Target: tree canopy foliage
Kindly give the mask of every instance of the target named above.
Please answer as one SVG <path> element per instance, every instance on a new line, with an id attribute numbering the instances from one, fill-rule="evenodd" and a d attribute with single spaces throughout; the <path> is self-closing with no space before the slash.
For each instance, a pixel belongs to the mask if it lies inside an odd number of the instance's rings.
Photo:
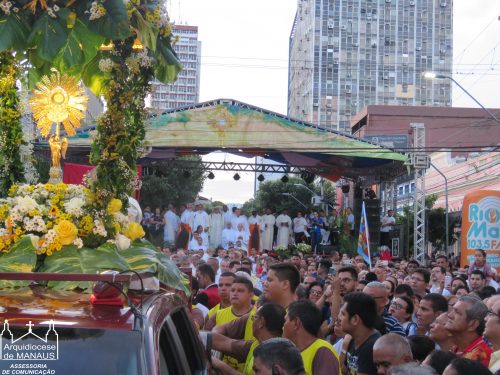
<path id="1" fill-rule="evenodd" d="M 260 184 L 255 198 L 247 201 L 243 206 L 243 211 L 248 214 L 255 210 L 261 212 L 267 208 L 270 208 L 279 212 L 286 208 L 293 217 L 299 210 L 303 211 L 308 208 L 312 210 L 319 209 L 319 205 L 313 205 L 311 202 L 313 195 L 311 191 L 315 192 L 317 196 L 321 195 L 321 188 L 319 183 L 306 184 L 301 178 L 293 177 L 289 177 L 288 183 L 277 180 L 266 181 Z M 328 182 L 324 182 L 324 196 L 330 197 L 333 204 L 334 190 L 334 186 Z"/>
<path id="2" fill-rule="evenodd" d="M 184 171 L 176 169 L 170 169 L 161 165 L 147 168 L 154 171 L 154 173 L 143 177 L 141 192 L 140 203 L 142 207 L 149 206 L 153 209 L 156 207 L 164 207 L 171 203 L 177 205 L 193 202 L 196 198 L 203 187 L 205 177 L 201 162 L 201 156 L 186 156 L 181 158 L 184 160 L 197 160 L 200 164 L 200 168 L 193 169 Z"/>

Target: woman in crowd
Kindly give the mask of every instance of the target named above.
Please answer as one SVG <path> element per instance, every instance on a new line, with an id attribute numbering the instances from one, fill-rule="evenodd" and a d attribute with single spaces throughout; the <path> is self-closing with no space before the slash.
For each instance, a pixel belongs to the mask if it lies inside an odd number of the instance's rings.
<path id="1" fill-rule="evenodd" d="M 412 317 L 414 310 L 414 306 L 412 301 L 409 297 L 405 296 L 401 296 L 396 298 L 390 303 L 389 312 L 394 318 L 396 318 L 403 327 L 407 336 L 412 333 L 416 330 L 416 323 L 412 322 Z"/>

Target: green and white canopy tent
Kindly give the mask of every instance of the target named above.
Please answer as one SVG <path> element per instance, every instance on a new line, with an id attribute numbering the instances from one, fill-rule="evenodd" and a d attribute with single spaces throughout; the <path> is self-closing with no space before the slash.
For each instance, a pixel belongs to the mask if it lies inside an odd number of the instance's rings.
<path id="1" fill-rule="evenodd" d="M 391 149 L 354 137 L 348 134 L 315 126 L 311 124 L 231 99 L 219 99 L 168 111 L 150 118 L 146 128 L 146 143 L 149 153 L 138 162 L 146 165 L 155 161 L 171 159 L 180 156 L 194 154 L 206 154 L 218 151 L 233 153 L 251 158 L 258 156 L 317 174 L 334 181 L 342 177 L 354 179 L 361 177 L 373 178 L 380 180 L 392 178 L 404 172 L 408 157 Z M 70 138 L 70 157 L 88 153 L 92 138 L 93 126 L 83 129 L 75 136 Z M 43 144 L 38 145 L 43 148 Z"/>

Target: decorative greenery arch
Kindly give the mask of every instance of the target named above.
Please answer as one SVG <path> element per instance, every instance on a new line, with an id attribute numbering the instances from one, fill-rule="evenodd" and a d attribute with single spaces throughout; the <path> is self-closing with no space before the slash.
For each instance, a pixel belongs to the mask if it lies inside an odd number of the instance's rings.
<path id="1" fill-rule="evenodd" d="M 149 83 L 154 77 L 165 83 L 174 81 L 182 67 L 171 45 L 175 42 L 167 14 L 159 0 L 34 0 L 0 0 L 0 53 L 4 61 L 9 61 L 13 68 L 20 62 L 27 68 L 28 85 L 32 88 L 52 67 L 82 80 L 95 95 L 104 95 L 109 107 L 99 122 L 90 160 L 97 165 L 97 176 L 91 187 L 103 208 L 114 196 L 124 201 L 133 188 L 138 150 L 144 138 L 144 99 L 149 89 Z M 18 139 L 11 134 L 21 134 L 17 105 L 15 101 L 1 101 L 0 112 L 5 113 L 7 106 L 11 111 L 11 118 L 0 129 L 0 148 L 19 150 Z M 10 185 L 21 179 L 14 162 L 4 166 L 4 174 L 10 178 L 1 182 L 0 196 L 5 195 Z M 14 154 L 11 160 L 18 160 Z"/>

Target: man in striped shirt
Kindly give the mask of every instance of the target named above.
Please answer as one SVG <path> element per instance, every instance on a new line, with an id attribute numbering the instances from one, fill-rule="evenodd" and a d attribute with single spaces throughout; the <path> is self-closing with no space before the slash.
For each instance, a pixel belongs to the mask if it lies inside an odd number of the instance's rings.
<path id="1" fill-rule="evenodd" d="M 389 301 L 388 296 L 388 292 L 384 284 L 378 281 L 374 281 L 367 284 L 363 290 L 363 294 L 364 293 L 371 296 L 376 302 L 377 306 L 377 310 L 379 317 L 376 327 L 382 335 L 390 332 L 405 336 L 405 332 L 401 324 L 391 315 L 386 311 L 386 307 Z"/>

